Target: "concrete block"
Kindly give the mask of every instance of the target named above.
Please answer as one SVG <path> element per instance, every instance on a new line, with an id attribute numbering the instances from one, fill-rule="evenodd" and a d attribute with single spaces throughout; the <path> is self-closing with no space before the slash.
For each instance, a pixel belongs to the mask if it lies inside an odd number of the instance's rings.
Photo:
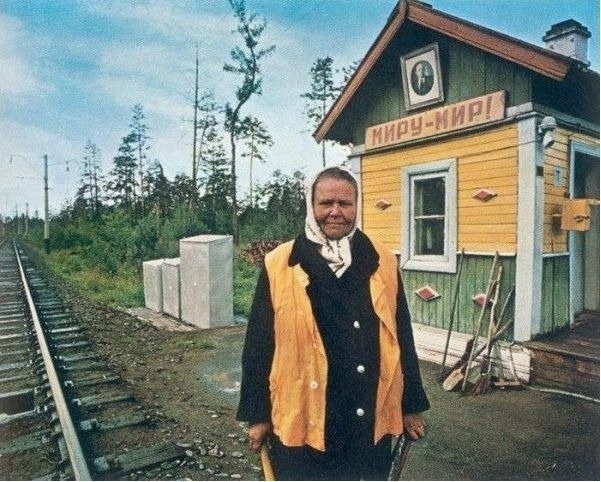
<path id="1" fill-rule="evenodd" d="M 163 260 L 162 271 L 163 297 L 163 312 L 168 314 L 178 319 L 181 319 L 181 311 L 180 262 L 180 258 L 172 258 Z"/>
<path id="2" fill-rule="evenodd" d="M 180 240 L 182 307 L 182 320 L 202 328 L 207 328 L 230 325 L 233 323 L 233 242 L 231 236 L 215 235 L 200 235 Z"/>
<path id="3" fill-rule="evenodd" d="M 143 264 L 143 278 L 144 288 L 145 306 L 150 309 L 158 313 L 163 312 L 162 273 L 162 269 L 163 259 L 142 262 Z"/>

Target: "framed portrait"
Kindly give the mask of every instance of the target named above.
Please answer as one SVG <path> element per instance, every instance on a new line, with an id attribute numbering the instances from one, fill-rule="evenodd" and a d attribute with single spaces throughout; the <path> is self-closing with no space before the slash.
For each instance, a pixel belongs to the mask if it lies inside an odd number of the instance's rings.
<path id="1" fill-rule="evenodd" d="M 407 111 L 444 101 L 444 97 L 441 74 L 438 44 L 434 43 L 405 55 L 401 56 L 401 65 L 405 104 Z"/>

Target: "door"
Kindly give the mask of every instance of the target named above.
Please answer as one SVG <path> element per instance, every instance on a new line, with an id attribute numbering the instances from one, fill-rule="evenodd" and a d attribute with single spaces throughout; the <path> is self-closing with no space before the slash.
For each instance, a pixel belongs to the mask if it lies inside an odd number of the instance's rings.
<path id="1" fill-rule="evenodd" d="M 591 205 L 591 223 L 589 231 L 579 232 L 572 231 L 569 238 L 570 252 L 570 265 L 571 269 L 570 278 L 571 283 L 570 292 L 572 322 L 576 315 L 584 311 L 594 311 L 599 312 L 599 271 L 600 267 L 599 260 L 600 247 L 599 236 L 599 207 L 598 202 Z M 571 190 L 571 198 L 584 198 L 599 201 L 599 151 L 583 144 L 575 143 L 572 148 Z"/>

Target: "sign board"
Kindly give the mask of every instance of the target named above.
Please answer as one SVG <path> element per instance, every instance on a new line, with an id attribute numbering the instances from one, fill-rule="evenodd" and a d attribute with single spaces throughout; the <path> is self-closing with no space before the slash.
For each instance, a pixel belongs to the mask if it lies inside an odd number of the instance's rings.
<path id="1" fill-rule="evenodd" d="M 434 109 L 367 128 L 365 139 L 366 150 L 404 143 L 445 133 L 485 124 L 493 121 L 502 120 L 505 116 L 505 91 L 496 92 L 454 104 Z"/>

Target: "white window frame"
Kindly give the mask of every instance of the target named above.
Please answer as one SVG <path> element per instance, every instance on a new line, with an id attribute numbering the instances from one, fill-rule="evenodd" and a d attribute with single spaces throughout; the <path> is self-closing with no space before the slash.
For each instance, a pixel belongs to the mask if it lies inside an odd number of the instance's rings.
<path id="1" fill-rule="evenodd" d="M 402 222 L 401 226 L 403 230 L 402 237 L 403 241 L 400 264 L 403 269 L 412 270 L 455 273 L 457 261 L 457 199 L 456 158 L 452 158 L 423 164 L 408 166 L 401 169 L 401 180 L 403 195 Z M 445 194 L 444 255 L 414 255 L 415 225 L 413 216 L 414 192 L 414 182 L 417 178 L 421 180 L 436 177 L 445 177 Z"/>

